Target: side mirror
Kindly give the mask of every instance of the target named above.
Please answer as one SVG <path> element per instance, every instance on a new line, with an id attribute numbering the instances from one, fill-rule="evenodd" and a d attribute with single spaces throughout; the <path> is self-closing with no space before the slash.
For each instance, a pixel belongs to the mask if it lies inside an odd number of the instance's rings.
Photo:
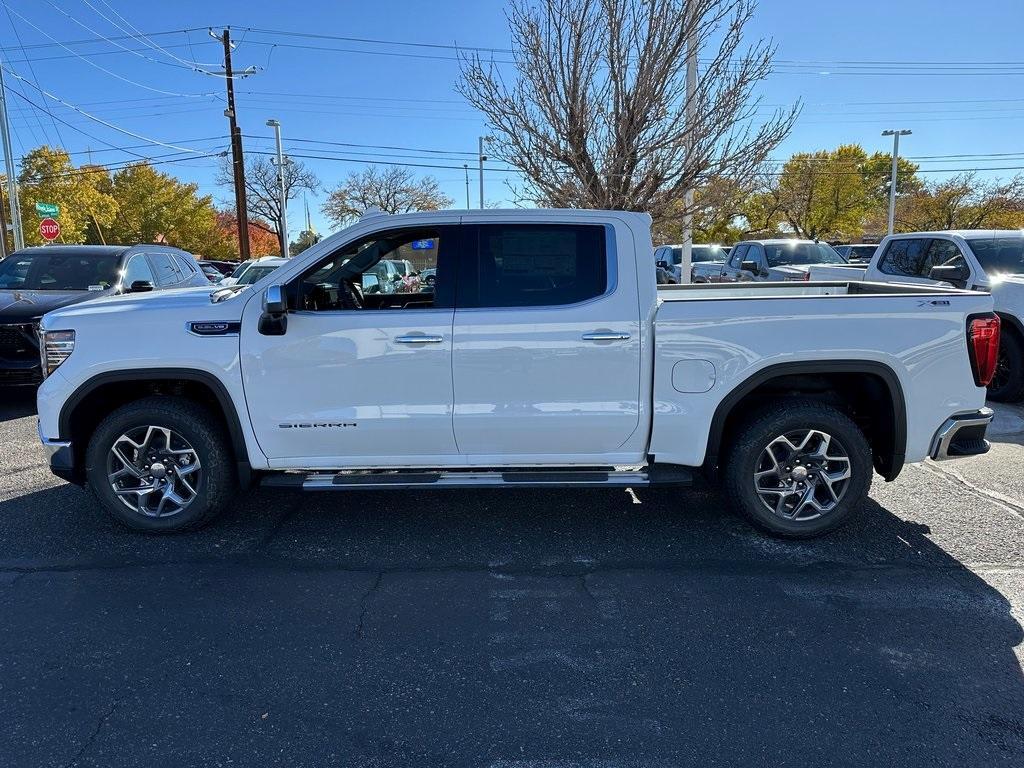
<path id="1" fill-rule="evenodd" d="M 130 284 L 128 292 L 130 293 L 145 292 L 149 292 L 154 290 L 154 286 L 152 282 L 144 280 L 137 280 Z"/>
<path id="2" fill-rule="evenodd" d="M 287 328 L 287 313 L 288 307 L 286 294 L 283 285 L 271 285 L 265 290 L 262 300 L 263 312 L 259 320 L 259 332 L 264 335 L 284 335 Z"/>
<path id="3" fill-rule="evenodd" d="M 755 261 L 741 261 L 741 269 L 755 274 L 760 274 L 760 270 L 761 271 L 759 262 Z"/>
<path id="4" fill-rule="evenodd" d="M 669 265 L 667 261 L 663 260 L 660 260 L 656 262 L 656 266 L 666 270 L 669 269 Z"/>
<path id="5" fill-rule="evenodd" d="M 932 267 L 928 275 L 929 279 L 949 283 L 961 288 L 965 287 L 970 277 L 970 271 L 968 267 L 962 263 L 958 265 L 943 265 Z"/>

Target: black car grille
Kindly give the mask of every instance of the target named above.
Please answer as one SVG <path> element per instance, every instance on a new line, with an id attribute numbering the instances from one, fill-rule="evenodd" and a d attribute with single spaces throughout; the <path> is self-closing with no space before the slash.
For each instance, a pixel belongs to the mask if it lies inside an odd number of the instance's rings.
<path id="1" fill-rule="evenodd" d="M 30 360 L 37 359 L 39 354 L 38 345 L 35 328 L 30 324 L 23 325 L 0 325 L 0 358 L 15 361 Z"/>

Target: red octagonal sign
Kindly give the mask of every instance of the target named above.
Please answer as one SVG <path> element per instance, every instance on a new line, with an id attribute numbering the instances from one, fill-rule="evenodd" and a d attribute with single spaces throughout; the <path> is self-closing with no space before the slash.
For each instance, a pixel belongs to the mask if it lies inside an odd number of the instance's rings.
<path id="1" fill-rule="evenodd" d="M 47 241 L 52 241 L 58 238 L 60 234 L 60 227 L 58 222 L 51 218 L 46 218 L 41 221 L 39 227 L 40 235 Z"/>

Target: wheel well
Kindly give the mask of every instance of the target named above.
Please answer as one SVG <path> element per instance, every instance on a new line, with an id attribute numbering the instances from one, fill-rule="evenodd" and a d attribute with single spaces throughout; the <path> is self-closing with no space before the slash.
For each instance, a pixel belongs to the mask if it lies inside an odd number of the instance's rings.
<path id="1" fill-rule="evenodd" d="M 1016 336 L 1020 342 L 1024 342 L 1024 327 L 1019 319 L 1015 316 L 1000 312 L 996 312 L 1001 321 L 1001 333 L 1006 334 L 1012 334 Z"/>
<path id="2" fill-rule="evenodd" d="M 875 468 L 887 480 L 894 480 L 904 464 L 906 434 L 904 401 L 898 381 L 890 369 L 872 371 L 854 370 L 798 370 L 754 377 L 721 404 L 713 419 L 705 471 L 716 472 L 720 455 L 726 450 L 731 438 L 753 410 L 766 403 L 792 397 L 814 400 L 832 405 L 846 412 L 863 431 L 872 449 Z"/>
<path id="3" fill-rule="evenodd" d="M 160 395 L 186 398 L 203 405 L 224 429 L 230 440 L 242 485 L 248 485 L 251 470 L 237 414 L 227 392 L 217 380 L 199 374 L 183 376 L 149 376 L 139 377 L 127 374 L 104 374 L 85 384 L 70 398 L 60 413 L 59 428 L 61 439 L 71 440 L 77 478 L 84 482 L 85 454 L 89 439 L 100 422 L 113 410 L 123 405 L 154 395 Z"/>

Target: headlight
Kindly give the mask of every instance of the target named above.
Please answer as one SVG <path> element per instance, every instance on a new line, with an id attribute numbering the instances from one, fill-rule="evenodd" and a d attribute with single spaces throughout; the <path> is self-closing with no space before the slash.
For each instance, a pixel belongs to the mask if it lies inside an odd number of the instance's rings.
<path id="1" fill-rule="evenodd" d="M 47 376 L 59 367 L 72 353 L 75 345 L 75 331 L 71 330 L 42 331 L 40 348 L 41 352 L 41 361 L 43 376 Z"/>

